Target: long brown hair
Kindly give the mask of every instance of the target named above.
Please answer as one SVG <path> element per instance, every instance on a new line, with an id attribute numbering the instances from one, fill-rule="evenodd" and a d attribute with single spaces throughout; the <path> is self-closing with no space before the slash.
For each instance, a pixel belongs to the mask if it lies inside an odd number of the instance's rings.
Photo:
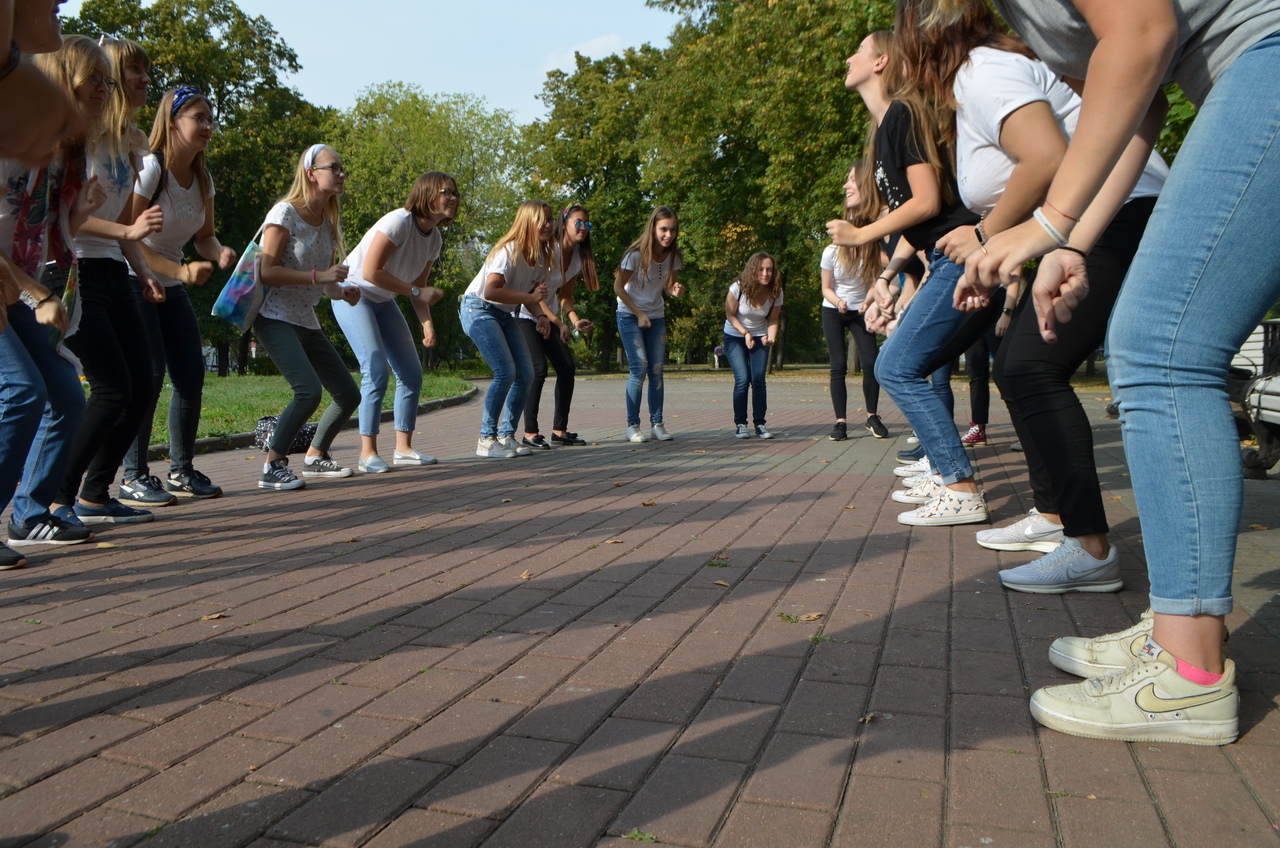
<path id="1" fill-rule="evenodd" d="M 203 103 L 209 107 L 212 113 L 212 103 L 204 94 L 193 94 L 186 99 L 175 113 L 172 105 L 178 89 L 170 89 L 163 95 L 158 106 L 149 139 L 149 145 L 152 153 L 164 155 L 166 169 L 171 167 L 172 158 L 169 154 L 171 149 L 171 125 L 184 111 L 199 103 Z M 206 149 L 196 153 L 192 163 L 192 168 L 199 186 L 202 201 L 207 201 L 213 190 L 212 179 L 206 165 Z M 162 173 L 161 180 L 165 179 Z"/>
<path id="2" fill-rule="evenodd" d="M 588 290 L 595 293 L 599 288 L 598 274 L 589 229 L 583 242 L 577 245 L 570 242 L 567 224 L 569 218 L 575 212 L 582 212 L 589 222 L 590 218 L 588 210 L 578 202 L 571 202 L 562 212 L 555 228 L 555 242 L 561 246 L 561 277 L 571 262 L 570 258 L 574 248 L 578 249 L 581 262 L 581 276 Z"/>
<path id="3" fill-rule="evenodd" d="M 768 252 L 756 252 L 749 257 L 743 271 L 736 280 L 741 294 L 751 306 L 760 306 L 768 302 L 776 301 L 782 292 L 782 287 L 776 259 Z M 774 263 L 774 277 L 767 286 L 761 283 L 759 279 L 760 270 L 766 258 Z"/>
<path id="4" fill-rule="evenodd" d="M 132 162 L 135 172 L 141 169 L 141 163 L 135 157 L 136 140 L 141 134 L 135 122 L 135 110 L 131 104 L 125 84 L 126 65 L 137 62 L 145 70 L 150 70 L 150 60 L 144 49 L 136 42 L 128 39 L 103 36 L 99 43 L 109 62 L 111 73 L 118 83 L 110 95 L 103 114 L 103 137 L 99 143 L 105 143 L 112 157 L 128 157 Z"/>
<path id="5" fill-rule="evenodd" d="M 623 257 L 632 252 L 638 252 L 640 261 L 636 274 L 643 279 L 648 267 L 656 262 L 654 258 L 657 245 L 655 234 L 656 226 L 660 221 L 669 220 L 673 223 L 674 237 L 667 256 L 682 260 L 682 255 L 677 242 L 679 231 L 678 218 L 674 210 L 667 206 L 661 204 L 652 211 L 642 233 L 624 252 Z M 622 271 L 620 266 L 616 271 Z"/>
<path id="6" fill-rule="evenodd" d="M 871 241 L 856 247 L 848 246 L 837 246 L 837 262 L 846 274 L 857 273 L 858 278 L 866 287 L 871 287 L 881 272 L 880 262 L 881 246 L 880 241 Z M 861 199 L 859 205 L 851 207 L 842 203 L 842 218 L 857 227 L 869 226 L 878 216 L 881 203 L 872 177 L 868 179 L 866 160 L 859 160 L 852 165 L 850 170 L 856 175 Z M 866 182 L 870 183 L 869 188 L 863 188 Z"/>

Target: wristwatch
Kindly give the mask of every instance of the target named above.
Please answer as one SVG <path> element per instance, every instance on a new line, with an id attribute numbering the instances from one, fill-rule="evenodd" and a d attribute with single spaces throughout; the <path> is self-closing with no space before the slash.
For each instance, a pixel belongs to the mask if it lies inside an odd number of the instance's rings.
<path id="1" fill-rule="evenodd" d="M 421 293 L 421 289 L 416 286 L 410 286 L 410 293 L 411 297 L 415 298 L 419 297 Z"/>

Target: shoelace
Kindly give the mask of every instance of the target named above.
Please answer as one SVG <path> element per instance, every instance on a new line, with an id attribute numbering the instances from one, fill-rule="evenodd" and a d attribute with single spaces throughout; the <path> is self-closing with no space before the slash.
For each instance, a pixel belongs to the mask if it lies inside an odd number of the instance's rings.
<path id="1" fill-rule="evenodd" d="M 192 469 L 190 473 L 190 477 L 192 481 L 207 485 L 212 485 L 211 481 L 208 477 L 198 470 Z"/>

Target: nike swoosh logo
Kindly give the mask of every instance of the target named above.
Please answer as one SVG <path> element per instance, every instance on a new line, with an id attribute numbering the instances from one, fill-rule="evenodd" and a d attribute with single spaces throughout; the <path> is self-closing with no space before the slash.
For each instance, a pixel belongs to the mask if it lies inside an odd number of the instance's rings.
<path id="1" fill-rule="evenodd" d="M 1231 696 L 1231 692 L 1227 690 L 1218 690 L 1199 695 L 1176 698 L 1164 698 L 1156 694 L 1154 683 L 1149 683 L 1136 693 L 1135 702 L 1139 709 L 1148 713 L 1162 713 L 1189 709 L 1218 701 Z"/>
<path id="2" fill-rule="evenodd" d="M 1077 570 L 1074 566 L 1068 564 L 1067 571 L 1067 575 L 1070 580 L 1084 580 L 1089 576 L 1105 569 L 1098 568 Z"/>

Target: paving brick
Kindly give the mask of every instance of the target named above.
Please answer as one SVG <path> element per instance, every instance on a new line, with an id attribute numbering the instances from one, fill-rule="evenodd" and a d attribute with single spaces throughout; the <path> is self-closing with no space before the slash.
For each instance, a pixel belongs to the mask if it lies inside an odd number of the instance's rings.
<path id="1" fill-rule="evenodd" d="M 790 848 L 826 848 L 834 818 L 829 812 L 738 802 L 732 810 L 714 845 L 726 848 L 776 848 L 784 845 Z"/>
<path id="2" fill-rule="evenodd" d="M 173 820 L 240 781 L 252 771 L 289 750 L 288 746 L 263 740 L 231 737 L 219 740 L 198 753 L 167 769 L 108 802 L 109 806 L 161 819 Z"/>
<path id="3" fill-rule="evenodd" d="M 886 665 L 944 669 L 948 667 L 947 634 L 938 632 L 890 628 L 882 659 Z"/>
<path id="4" fill-rule="evenodd" d="M 148 777 L 149 771 L 137 767 L 95 759 L 88 759 L 35 784 L 0 798 L 0 822 L 19 823 L 25 832 L 22 838 L 0 836 L 0 845 L 18 845 L 31 837 L 48 831 Z"/>
<path id="5" fill-rule="evenodd" d="M 665 753 L 678 733 L 678 729 L 667 724 L 618 718 L 610 718 L 565 761 L 553 771 L 553 778 L 560 782 L 633 791 L 638 788 L 642 780 L 655 762 Z"/>
<path id="6" fill-rule="evenodd" d="M 1129 848 L 1164 848 L 1169 845 L 1158 812 L 1148 802 L 1138 803 L 1110 800 L 1104 798 L 1075 797 L 1061 797 L 1054 801 L 1061 833 L 1067 845 L 1114 845 Z"/>
<path id="7" fill-rule="evenodd" d="M 410 645 L 389 652 L 386 656 L 362 664 L 359 668 L 343 676 L 341 682 L 347 685 L 388 691 L 416 676 L 424 670 L 435 666 L 452 653 L 450 649 Z"/>
<path id="8" fill-rule="evenodd" d="M 777 718 L 781 708 L 776 706 L 735 701 L 714 698 L 708 701 L 696 718 L 685 730 L 673 749 L 674 753 L 686 756 L 746 763 L 754 761 Z"/>
<path id="9" fill-rule="evenodd" d="M 10 705 L 15 708 L 11 711 L 0 715 L 0 734 L 8 736 L 34 736 L 77 721 L 81 719 L 104 711 L 113 705 L 132 697 L 137 693 L 134 687 L 125 687 L 105 681 L 97 681 L 32 706 L 15 700 L 1 707 L 0 711 Z"/>
<path id="10" fill-rule="evenodd" d="M 834 642 L 822 642 L 813 648 L 802 674 L 802 679 L 830 683 L 869 685 L 874 677 L 878 656 L 878 649 L 856 643 Z"/>
<path id="11" fill-rule="evenodd" d="M 555 688 L 566 677 L 580 666 L 580 660 L 551 657 L 533 656 L 520 659 L 474 691 L 474 697 L 526 705 L 533 705 Z"/>
<path id="12" fill-rule="evenodd" d="M 449 704 L 466 694 L 484 681 L 487 676 L 478 673 L 437 668 L 432 668 L 379 697 L 360 711 L 365 715 L 418 722 L 424 721 Z"/>
<path id="13" fill-rule="evenodd" d="M 748 638 L 746 634 L 713 631 L 707 628 L 704 624 L 685 637 L 662 661 L 660 668 L 697 671 L 718 675 L 723 673 L 738 655 Z"/>
<path id="14" fill-rule="evenodd" d="M 341 777 L 343 773 L 382 750 L 393 740 L 404 734 L 412 726 L 408 723 L 355 715 L 335 723 L 253 773 L 248 779 L 259 782 L 319 791 Z"/>
<path id="15" fill-rule="evenodd" d="M 557 603 L 547 603 L 538 606 L 502 626 L 503 632 L 516 632 L 540 635 L 551 635 L 579 617 L 588 608 L 584 606 L 574 606 Z"/>
<path id="16" fill-rule="evenodd" d="M 22 787 L 67 768 L 76 763 L 121 740 L 147 730 L 151 727 L 148 723 L 107 715 L 89 717 L 30 741 L 14 740 L 15 744 L 0 750 L 0 780 L 15 787 Z"/>
<path id="17" fill-rule="evenodd" d="M 654 835 L 659 842 L 693 846 L 707 845 L 725 817 L 746 772 L 744 765 L 670 754 L 664 758 L 650 778 L 609 828 L 609 833 L 616 835 L 628 833 L 634 828 Z"/>
<path id="18" fill-rule="evenodd" d="M 350 663 L 344 663 L 318 658 L 304 658 L 267 677 L 243 686 L 231 695 L 228 699 L 247 704 L 273 708 L 282 706 L 324 685 L 329 684 L 356 667 Z"/>
<path id="19" fill-rule="evenodd" d="M 774 734 L 755 771 L 743 791 L 743 798 L 748 801 L 835 812 L 839 806 L 853 754 L 853 740 L 810 736 L 778 732 Z"/>
<path id="20" fill-rule="evenodd" d="M 1098 799 L 1145 803 L 1149 802 L 1149 794 L 1140 771 L 1129 746 L 1119 746 L 1104 740 L 1094 740 L 1051 732 L 1041 732 L 1039 739 L 1050 792 L 1083 797 L 1093 796 Z"/>
<path id="21" fill-rule="evenodd" d="M 225 669 L 209 668 L 190 676 L 150 690 L 129 700 L 112 710 L 124 716 L 151 721 L 163 721 L 169 719 L 254 681 L 257 677 L 246 673 Z"/>
<path id="22" fill-rule="evenodd" d="M 846 737 L 852 738 L 858 731 L 860 718 L 864 715 L 869 690 L 865 687 L 802 680 L 793 691 L 777 730 L 792 733 Z"/>
<path id="23" fill-rule="evenodd" d="M 951 747 L 996 750 L 1015 749 L 1028 752 L 1035 750 L 1035 744 L 1027 697 L 1023 696 L 1008 697 L 959 693 L 952 696 L 951 711 Z"/>
<path id="24" fill-rule="evenodd" d="M 949 828 L 947 848 L 976 848 L 980 846 L 984 848 L 1057 848 L 1057 843 L 1052 834 L 1044 832 L 1029 832 L 1008 830 L 988 825 L 980 826 L 958 824 Z"/>
<path id="25" fill-rule="evenodd" d="M 27 843 L 27 848 L 128 848 L 145 840 L 148 834 L 163 827 L 165 823 L 159 820 L 138 816 L 122 811 L 98 807 L 58 827 L 34 842 Z"/>
<path id="26" fill-rule="evenodd" d="M 672 671 L 659 668 L 649 676 L 613 713 L 618 717 L 660 722 L 683 724 L 688 722 L 719 683 L 716 675 Z"/>
<path id="27" fill-rule="evenodd" d="M 860 846 L 914 846 L 937 845 L 941 840 L 944 789 L 942 784 L 855 774 L 849 783 L 831 843 L 832 848 L 856 848 Z"/>
<path id="28" fill-rule="evenodd" d="M 244 845 L 290 811 L 312 797 L 310 793 L 296 789 L 247 783 L 241 783 L 208 802 L 180 821 L 168 825 L 147 840 L 145 848 L 193 848 L 231 848 Z"/>
<path id="29" fill-rule="evenodd" d="M 1148 772 L 1148 779 L 1153 793 L 1160 803 L 1172 840 L 1179 845 L 1210 845 L 1232 848 L 1257 845 L 1276 838 L 1276 828 L 1259 807 L 1251 792 L 1232 775 L 1194 773 L 1162 770 Z"/>
<path id="30" fill-rule="evenodd" d="M 545 697 L 510 728 L 510 734 L 566 742 L 580 742 L 608 715 L 627 693 L 626 688 L 569 682 L 562 685 Z"/>
<path id="31" fill-rule="evenodd" d="M 438 764 L 382 756 L 363 765 L 276 824 L 268 832 L 269 836 L 299 842 L 352 847 L 359 845 L 368 835 L 391 821 L 448 768 Z"/>
<path id="32" fill-rule="evenodd" d="M 751 655 L 773 655 L 785 657 L 806 657 L 812 645 L 811 638 L 821 633 L 822 624 L 812 622 L 787 622 L 779 619 L 776 614 L 763 622 L 747 643 L 743 653 Z"/>
<path id="33" fill-rule="evenodd" d="M 240 731 L 242 735 L 286 743 L 298 743 L 347 716 L 376 697 L 378 693 L 374 690 L 348 685 L 325 685 L 315 689 L 283 707 L 271 710 L 260 719 L 245 727 Z"/>
<path id="34" fill-rule="evenodd" d="M 1025 698 L 1029 696 L 1016 655 L 1011 654 L 969 651 L 954 651 L 951 661 L 953 691 L 984 695 L 1006 695 Z"/>
<path id="35" fill-rule="evenodd" d="M 540 641 L 538 637 L 528 634 L 520 634 L 501 632 L 495 632 L 442 659 L 437 663 L 440 667 L 489 674 L 497 672 L 528 651 Z"/>
<path id="36" fill-rule="evenodd" d="M 905 714 L 871 713 L 862 725 L 864 729 L 858 746 L 854 769 L 855 774 L 862 776 L 874 776 L 938 782 L 945 780 L 947 753 L 946 744 L 946 720 L 940 717 Z"/>
<path id="37" fill-rule="evenodd" d="M 495 822 L 487 819 L 470 817 L 433 810 L 409 809 L 367 843 L 365 848 L 424 848 L 429 845 L 433 848 L 476 848 L 496 826 Z"/>
<path id="38" fill-rule="evenodd" d="M 877 675 L 873 689 L 870 707 L 875 712 L 907 713 L 944 716 L 947 700 L 946 690 L 947 674 L 944 670 L 891 666 L 881 667 Z"/>
<path id="39" fill-rule="evenodd" d="M 1047 832 L 1051 826 L 1050 814 L 1040 772 L 1040 765 L 1034 754 L 987 751 L 956 751 L 950 757 L 950 778 L 949 817 L 952 822 L 1033 832 Z"/>
<path id="40" fill-rule="evenodd" d="M 804 662 L 804 658 L 765 656 L 743 656 L 734 664 L 717 693 L 717 697 L 740 700 L 779 704 L 785 701 Z"/>
<path id="41" fill-rule="evenodd" d="M 627 686 L 634 685 L 645 677 L 662 659 L 667 650 L 666 646 L 656 646 L 619 640 L 612 643 L 574 674 L 570 681 L 577 683 L 591 683 L 615 686 Z"/>
<path id="42" fill-rule="evenodd" d="M 159 769 L 165 768 L 264 715 L 265 709 L 217 701 L 213 701 L 111 748 L 103 755 L 107 757 Z"/>
<path id="43" fill-rule="evenodd" d="M 447 777 L 415 805 L 431 809 L 478 817 L 505 818 L 522 798 L 535 786 L 563 755 L 568 746 L 559 743 L 501 735 Z"/>
<path id="44" fill-rule="evenodd" d="M 524 712 L 525 708 L 519 705 L 469 698 L 464 698 L 445 709 L 417 729 L 388 748 L 386 753 L 392 756 L 413 758 L 454 765 L 459 765 Z"/>
<path id="45" fill-rule="evenodd" d="M 622 628 L 607 623 L 578 621 L 568 625 L 558 632 L 530 649 L 531 654 L 588 659 L 619 634 Z"/>
<path id="46" fill-rule="evenodd" d="M 486 848 L 586 848 L 593 845 L 628 798 L 626 793 L 595 787 L 566 785 L 548 782 L 539 787 L 503 824 L 485 843 Z"/>

